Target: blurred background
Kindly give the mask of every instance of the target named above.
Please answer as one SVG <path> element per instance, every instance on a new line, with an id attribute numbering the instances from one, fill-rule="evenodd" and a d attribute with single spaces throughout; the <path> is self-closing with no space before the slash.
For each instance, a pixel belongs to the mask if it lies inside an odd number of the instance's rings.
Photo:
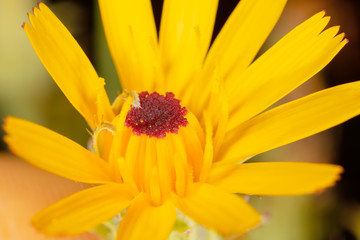
<path id="1" fill-rule="evenodd" d="M 308 196 L 284 197 L 251 197 L 250 202 L 267 218 L 267 222 L 243 238 L 247 240 L 273 239 L 280 240 L 347 240 L 360 239 L 360 117 L 357 117 L 337 127 L 311 137 L 271 151 L 256 157 L 251 161 L 289 161 L 328 162 L 340 164 L 346 169 L 341 181 L 334 187 L 320 194 Z M 30 120 L 45 126 L 62 134 L 85 146 L 89 137 L 86 124 L 80 115 L 76 112 L 51 79 L 34 52 L 21 26 L 24 21 L 28 21 L 26 14 L 36 5 L 36 1 L 28 0 L 16 0 L 8 1 L 0 0 L 0 114 L 1 120 L 7 115 L 12 115 Z M 331 18 L 330 26 L 339 25 L 350 41 L 345 47 L 325 69 L 298 89 L 287 96 L 282 101 L 289 101 L 324 88 L 360 79 L 360 2 L 356 0 L 289 0 L 287 5 L 278 23 L 261 51 L 266 50 L 295 26 L 321 10 L 325 10 Z M 106 45 L 96 1 L 90 0 L 50 0 L 45 2 L 67 27 L 85 51 L 100 75 L 106 79 L 106 87 L 111 100 L 115 98 L 121 88 Z M 214 38 L 239 0 L 220 0 L 214 35 Z M 153 0 L 154 15 L 159 27 L 162 4 L 161 0 Z M 0 139 L 0 151 L 7 152 L 5 144 Z M 0 187 L 0 197 L 3 190 L 4 182 Z M 0 130 L 1 138 L 4 132 Z"/>

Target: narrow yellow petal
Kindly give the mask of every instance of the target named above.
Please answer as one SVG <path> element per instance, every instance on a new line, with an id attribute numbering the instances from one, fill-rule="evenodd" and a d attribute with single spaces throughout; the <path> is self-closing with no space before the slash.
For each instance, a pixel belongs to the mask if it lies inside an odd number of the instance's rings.
<path id="1" fill-rule="evenodd" d="M 125 98 L 121 108 L 120 113 L 115 117 L 111 125 L 114 129 L 113 133 L 113 139 L 111 145 L 109 146 L 110 150 L 109 155 L 109 163 L 116 175 L 120 176 L 122 175 L 119 164 L 119 161 L 123 161 L 122 157 L 125 151 L 126 147 L 126 140 L 123 139 L 128 139 L 129 134 L 129 130 L 125 126 L 125 120 L 127 113 L 130 109 L 132 101 L 133 101 L 133 97 L 129 96 L 126 96 L 126 101 Z"/>
<path id="2" fill-rule="evenodd" d="M 136 184 L 139 188 L 140 190 L 140 183 L 139 174 L 141 178 L 141 176 L 136 167 L 137 167 L 137 161 L 138 159 L 142 159 L 139 155 L 144 153 L 144 151 L 138 151 L 139 149 L 143 149 L 144 145 L 144 141 L 141 140 L 145 139 L 140 137 L 142 136 L 139 136 L 132 134 L 129 139 L 125 154 L 125 164 L 127 167 L 129 174 L 133 177 Z"/>
<path id="3" fill-rule="evenodd" d="M 255 195 L 297 195 L 315 193 L 320 191 L 327 187 L 333 186 L 340 177 L 339 176 L 343 169 L 340 166 L 329 164 L 301 163 L 297 162 L 272 162 L 270 163 L 249 163 L 221 166 L 213 169 L 209 182 L 219 187 L 231 192 L 241 193 Z"/>
<path id="4" fill-rule="evenodd" d="M 175 190 L 176 194 L 180 196 L 184 195 L 188 184 L 187 179 L 187 171 L 186 171 L 189 167 L 186 163 L 184 157 L 183 157 L 179 154 L 175 153 L 177 154 L 174 154 L 173 161 L 175 172 Z"/>
<path id="5" fill-rule="evenodd" d="M 153 91 L 155 86 L 155 82 L 158 78 L 157 73 L 159 68 L 157 44 L 157 35 L 150 0 L 137 0 L 129 1 L 107 0 L 99 0 L 99 4 L 101 15 L 108 44 L 118 72 L 123 88 L 129 90 L 145 91 L 143 90 Z"/>
<path id="6" fill-rule="evenodd" d="M 164 3 L 161 21 L 160 36 L 159 42 L 165 76 L 167 88 L 174 92 L 177 96 L 190 80 L 195 69 L 201 68 L 205 56 L 208 50 L 213 30 L 218 2 L 218 0 L 202 0 L 198 1 L 188 0 L 165 0 Z"/>
<path id="7" fill-rule="evenodd" d="M 174 164 L 172 160 L 172 154 L 173 152 L 171 140 L 172 139 L 166 138 L 162 139 L 158 139 L 156 142 L 157 159 L 157 163 L 159 174 L 159 180 L 162 193 L 162 194 L 165 198 L 169 196 L 171 189 L 172 191 L 173 185 L 172 187 L 173 181 L 173 170 L 174 172 L 173 166 Z"/>
<path id="8" fill-rule="evenodd" d="M 61 200 L 37 213 L 32 219 L 32 223 L 36 229 L 50 236 L 70 236 L 75 235 L 89 231 L 98 225 L 110 219 L 124 210 L 131 202 L 133 198 L 128 192 L 126 185 L 114 184 L 106 184 L 81 191 Z"/>
<path id="9" fill-rule="evenodd" d="M 194 176 L 193 177 L 198 180 L 200 175 L 204 153 L 204 149 L 203 148 L 204 144 L 202 144 L 203 139 L 199 139 L 196 131 L 197 130 L 193 128 L 189 126 L 182 128 L 177 136 L 172 136 L 175 149 L 179 150 L 179 152 L 184 154 L 184 159 L 187 159 L 188 163 L 191 164 Z M 191 124 L 191 122 L 188 123 Z"/>
<path id="10" fill-rule="evenodd" d="M 138 174 L 138 178 L 141 179 L 140 182 L 142 187 L 141 189 L 148 193 L 151 200 L 154 201 L 159 200 L 158 190 L 158 173 L 156 169 L 156 162 L 157 158 L 156 145 L 157 138 L 149 138 L 146 136 L 144 136 L 143 141 L 144 141 L 143 150 L 143 154 L 137 160 L 136 170 Z"/>
<path id="11" fill-rule="evenodd" d="M 160 205 L 162 200 L 161 197 L 161 190 L 159 178 L 159 172 L 157 168 L 155 167 L 154 167 L 149 171 L 151 171 L 150 176 L 148 179 L 149 183 L 149 193 L 151 201 L 154 205 Z"/>
<path id="12" fill-rule="evenodd" d="M 260 223 L 260 215 L 249 205 L 241 198 L 233 194 L 224 191 L 214 186 L 207 184 L 194 184 L 193 188 L 188 193 L 186 197 L 179 197 L 174 194 L 173 197 L 177 207 L 180 211 L 204 226 L 215 230 L 219 233 L 226 236 L 241 234 L 254 227 Z"/>
<path id="13" fill-rule="evenodd" d="M 213 129 L 212 122 L 209 115 L 207 113 L 204 113 L 204 117 L 206 133 L 206 138 L 205 142 L 204 153 L 200 175 L 199 180 L 200 182 L 204 182 L 208 177 L 213 161 L 214 148 L 213 139 Z"/>
<path id="14" fill-rule="evenodd" d="M 239 72 L 244 70 L 251 62 L 266 39 L 278 20 L 287 0 L 277 0 L 273 1 L 263 0 L 241 0 L 227 21 L 219 34 L 213 44 L 206 59 L 205 70 L 209 75 L 208 71 L 216 65 L 220 72 L 221 76 L 226 77 L 235 67 Z"/>
<path id="15" fill-rule="evenodd" d="M 47 8 L 45 4 L 40 3 L 39 8 L 34 8 L 34 15 L 29 14 L 31 25 L 25 22 L 23 27 L 30 40 L 33 47 L 46 69 L 71 103 L 88 122 L 93 128 L 103 120 L 111 120 L 113 116 L 111 106 L 104 88 L 104 80 L 99 78 L 88 58 L 66 28 L 54 14 Z"/>
<path id="16" fill-rule="evenodd" d="M 338 27 L 332 27 L 320 33 L 324 28 L 330 19 L 321 17 L 325 13 L 321 12 L 298 26 L 259 58 L 248 68 L 241 73 L 236 70 L 229 77 L 226 82 L 226 87 L 229 92 L 230 116 L 228 130 L 232 129 L 246 120 L 254 116 L 267 108 L 306 81 L 328 64 L 343 47 L 348 41 L 343 39 L 343 34 L 336 35 L 339 29 Z"/>
<path id="17" fill-rule="evenodd" d="M 226 95 L 223 83 L 219 83 L 214 85 L 212 89 L 208 106 L 208 111 L 211 117 L 211 121 L 213 125 L 214 133 L 213 140 L 214 150 L 213 148 L 214 153 L 212 154 L 216 155 L 220 148 L 223 140 L 226 134 L 226 130 L 227 124 L 229 117 L 229 107 L 227 95 Z"/>
<path id="18" fill-rule="evenodd" d="M 106 163 L 96 155 L 76 143 L 65 137 L 46 128 L 28 121 L 12 117 L 7 117 L 4 125 L 4 129 L 7 134 L 4 139 L 12 152 L 32 164 L 44 170 L 72 180 L 88 183 L 100 183 L 112 181 L 112 177 Z"/>
<path id="19" fill-rule="evenodd" d="M 251 119 L 228 133 L 224 141 L 223 148 L 217 158 L 222 162 L 240 161 L 252 156 L 278 147 L 298 140 L 312 135 L 337 125 L 359 114 L 360 114 L 360 81 L 344 84 L 321 91 L 315 93 L 272 109 L 265 112 Z"/>
<path id="20" fill-rule="evenodd" d="M 162 205 L 158 206 L 154 206 L 150 204 L 150 200 L 146 196 L 145 194 L 141 194 L 130 207 L 126 213 L 124 218 L 121 222 L 118 230 L 117 239 L 120 240 L 126 239 L 127 240 L 136 240 L 143 239 L 160 240 L 164 240 L 168 237 L 175 222 L 176 216 L 175 206 L 173 204 L 170 200 L 166 201 Z"/>

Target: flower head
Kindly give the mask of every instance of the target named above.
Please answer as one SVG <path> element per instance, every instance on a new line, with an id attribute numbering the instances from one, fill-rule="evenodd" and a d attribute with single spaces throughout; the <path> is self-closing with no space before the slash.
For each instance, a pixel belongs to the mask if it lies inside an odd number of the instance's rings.
<path id="1" fill-rule="evenodd" d="M 225 236 L 242 234 L 261 223 L 260 215 L 236 193 L 260 195 L 293 195 L 314 193 L 334 184 L 342 170 L 338 165 L 280 162 L 268 163 L 243 163 L 250 157 L 309 136 L 341 123 L 360 113 L 360 82 L 355 82 L 324 90 L 268 110 L 270 106 L 322 69 L 347 42 L 343 34 L 338 34 L 339 27 L 325 28 L 330 19 L 320 12 L 298 26 L 253 62 L 255 55 L 276 23 L 285 4 L 284 0 L 269 1 L 261 0 L 241 0 L 208 51 L 217 7 L 217 1 L 168 0 L 164 2 L 159 38 L 156 32 L 150 1 L 146 0 L 125 1 L 98 0 L 108 43 L 125 91 L 111 105 L 104 89 L 104 80 L 99 77 L 75 40 L 50 10 L 42 3 L 29 15 L 30 23 L 25 23 L 23 27 L 39 57 L 55 81 L 72 104 L 87 121 L 92 130 L 92 152 L 48 129 L 18 118 L 7 117 L 4 127 L 8 135 L 4 138 L 12 151 L 27 161 L 45 170 L 73 180 L 96 185 L 70 196 L 42 210 L 32 220 L 35 227 L 48 235 L 65 236 L 85 232 L 127 209 L 117 233 L 117 239 L 166 239 L 175 223 L 177 209 L 199 223 Z"/>

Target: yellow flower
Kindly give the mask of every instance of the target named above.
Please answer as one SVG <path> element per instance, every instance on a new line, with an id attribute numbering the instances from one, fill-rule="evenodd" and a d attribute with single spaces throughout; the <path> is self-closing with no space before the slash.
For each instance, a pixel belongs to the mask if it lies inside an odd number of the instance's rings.
<path id="1" fill-rule="evenodd" d="M 324 90 L 268 110 L 270 106 L 322 69 L 347 42 L 343 34 L 338 34 L 339 27 L 325 28 L 329 20 L 321 11 L 294 29 L 254 62 L 254 57 L 279 18 L 286 0 L 241 0 L 208 52 L 217 6 L 217 0 L 165 0 L 158 40 L 150 0 L 121 1 L 117 0 L 99 0 L 107 40 L 125 92 L 111 105 L 104 89 L 104 80 L 100 78 L 75 40 L 51 11 L 42 3 L 29 15 L 30 23 L 25 23 L 23 27 L 41 61 L 71 103 L 87 121 L 93 132 L 91 151 L 60 135 L 36 124 L 10 116 L 5 121 L 6 141 L 13 152 L 32 164 L 47 171 L 76 181 L 93 184 L 93 187 L 70 196 L 46 208 L 33 217 L 32 223 L 39 231 L 56 236 L 75 235 L 89 230 L 127 209 L 117 233 L 117 239 L 166 239 L 174 225 L 177 209 L 199 223 L 225 236 L 241 234 L 261 223 L 260 215 L 236 193 L 260 195 L 293 195 L 314 193 L 334 184 L 342 170 L 340 165 L 280 162 L 268 163 L 243 163 L 250 157 L 309 136 L 341 123 L 360 113 L 360 81 Z"/>

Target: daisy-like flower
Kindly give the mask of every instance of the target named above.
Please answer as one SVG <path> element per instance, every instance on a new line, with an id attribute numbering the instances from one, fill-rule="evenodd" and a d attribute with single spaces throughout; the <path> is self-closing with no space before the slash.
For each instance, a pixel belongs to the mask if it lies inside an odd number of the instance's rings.
<path id="1" fill-rule="evenodd" d="M 150 0 L 98 0 L 107 39 L 123 88 L 127 90 L 111 104 L 104 89 L 104 80 L 98 76 L 90 62 L 69 32 L 49 9 L 42 3 L 29 15 L 30 23 L 24 23 L 23 27 L 41 61 L 70 102 L 87 121 L 92 131 L 91 151 L 52 131 L 33 123 L 13 117 L 7 117 L 4 127 L 7 134 L 5 140 L 14 153 L 39 168 L 76 181 L 93 184 L 93 187 L 74 194 L 44 209 L 33 217 L 32 223 L 39 231 L 56 236 L 74 235 L 88 231 L 126 210 L 117 232 L 117 239 L 166 239 L 174 225 L 177 209 L 198 223 L 225 236 L 242 234 L 261 223 L 260 215 L 237 193 L 252 195 L 293 195 L 314 193 L 334 184 L 342 170 L 339 165 L 281 162 L 263 163 L 243 163 L 250 157 L 309 136 L 339 124 L 360 113 L 360 81 L 346 84 L 324 90 L 268 110 L 269 107 L 322 69 L 347 42 L 343 34 L 338 34 L 339 27 L 325 28 L 330 19 L 320 12 L 295 28 L 255 61 L 254 57 L 277 21 L 285 5 L 286 0 L 243 0 L 238 4 L 209 50 L 217 6 L 217 0 L 165 0 L 158 40 Z"/>

